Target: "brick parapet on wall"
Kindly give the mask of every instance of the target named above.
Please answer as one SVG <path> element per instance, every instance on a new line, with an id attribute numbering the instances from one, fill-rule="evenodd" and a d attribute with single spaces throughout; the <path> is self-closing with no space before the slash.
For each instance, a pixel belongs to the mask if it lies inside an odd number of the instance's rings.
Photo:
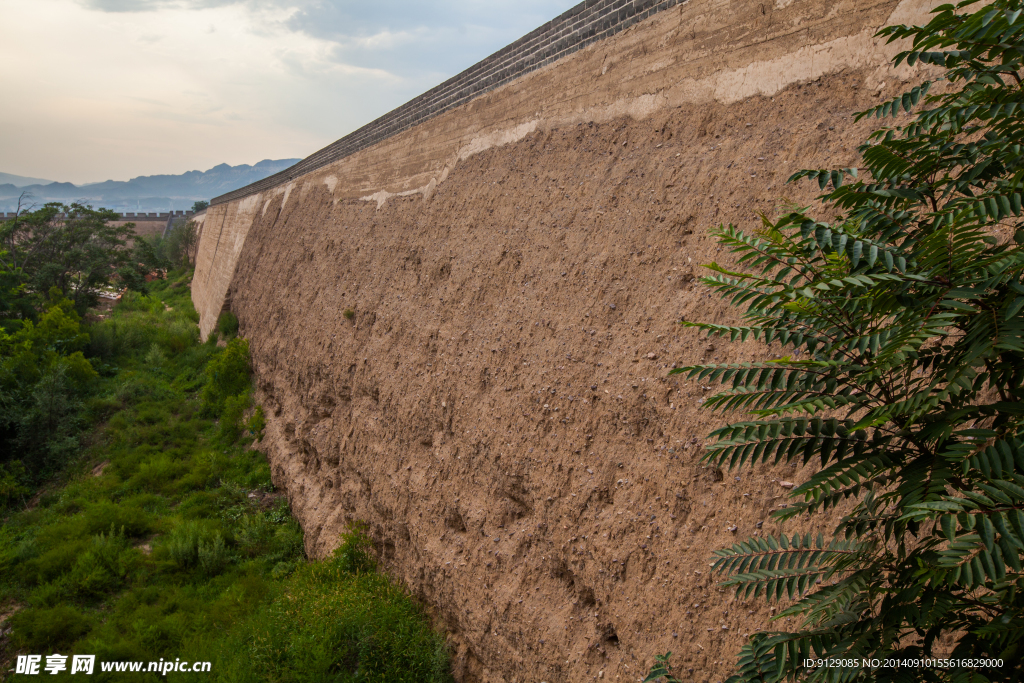
<path id="1" fill-rule="evenodd" d="M 654 14 L 680 4 L 686 0 L 585 0 L 569 10 L 443 83 L 311 155 L 289 168 L 250 185 L 214 198 L 210 205 L 215 206 L 270 189 L 358 152 L 497 88 L 609 36 L 613 35 Z"/>
<path id="2" fill-rule="evenodd" d="M 168 212 L 152 212 L 148 213 L 144 212 L 128 212 L 118 213 L 119 219 L 125 221 L 138 221 L 142 220 L 149 221 L 163 220 L 192 217 L 195 213 L 190 210 L 186 211 L 179 210 Z M 15 218 L 19 215 L 15 212 L 0 212 L 0 220 L 7 220 Z"/>

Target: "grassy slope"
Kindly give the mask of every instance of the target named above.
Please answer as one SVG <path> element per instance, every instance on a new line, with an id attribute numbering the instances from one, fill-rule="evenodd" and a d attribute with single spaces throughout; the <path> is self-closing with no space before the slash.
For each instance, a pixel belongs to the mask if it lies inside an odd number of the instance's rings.
<path id="1" fill-rule="evenodd" d="M 359 534 L 353 534 L 337 557 L 321 563 L 307 563 L 303 556 L 301 530 L 289 514 L 286 499 L 274 491 L 265 457 L 226 436 L 200 398 L 208 364 L 226 351 L 211 344 L 199 345 L 187 284 L 189 273 L 156 285 L 150 297 L 131 296 L 91 329 L 94 364 L 106 367 L 102 388 L 86 407 L 87 418 L 98 425 L 89 448 L 65 483 L 42 495 L 34 507 L 9 516 L 0 527 L 0 613 L 21 608 L 10 620 L 14 632 L 0 639 L 0 680 L 23 678 L 6 673 L 15 654 L 94 654 L 101 660 L 206 659 L 215 663 L 203 680 L 344 681 L 442 681 L 448 678 L 443 642 L 404 593 L 375 571 Z M 155 674 L 103 674 L 97 670 L 94 680 L 158 680 Z M 194 677 L 171 673 L 168 679 Z"/>

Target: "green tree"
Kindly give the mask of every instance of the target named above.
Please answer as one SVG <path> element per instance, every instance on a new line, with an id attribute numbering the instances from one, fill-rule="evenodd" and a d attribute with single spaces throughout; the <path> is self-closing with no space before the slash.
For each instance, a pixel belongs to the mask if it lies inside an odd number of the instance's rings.
<path id="1" fill-rule="evenodd" d="M 210 203 L 207 201 L 201 200 L 195 202 L 191 210 L 195 213 L 198 213 L 208 208 Z"/>
<path id="2" fill-rule="evenodd" d="M 23 313 L 30 309 L 26 301 L 38 307 L 51 287 L 56 287 L 63 296 L 72 300 L 81 313 L 95 301 L 97 288 L 110 285 L 118 271 L 137 267 L 137 259 L 128 245 L 134 234 L 134 224 L 111 225 L 120 218 L 115 212 L 105 209 L 95 209 L 75 203 L 68 205 L 50 203 L 38 210 L 22 213 L 0 225 L 0 284 L 9 290 L 15 289 L 15 281 L 24 286 L 17 290 L 21 298 L 6 304 L 7 309 Z"/>
<path id="3" fill-rule="evenodd" d="M 50 293 L 49 307 L 36 322 L 25 320 L 19 329 L 10 335 L 0 330 L 0 467 L 14 468 L 34 475 L 59 467 L 78 449 L 78 418 L 81 400 L 98 375 L 83 353 L 90 336 L 82 331 L 79 317 L 71 300 L 63 298 L 55 287 Z"/>
<path id="4" fill-rule="evenodd" d="M 685 323 L 730 340 L 756 339 L 791 347 L 794 352 L 774 362 L 688 366 L 676 371 L 723 388 L 706 403 L 715 410 L 748 412 L 750 419 L 715 429 L 704 461 L 721 467 L 745 467 L 760 463 L 813 463 L 821 469 L 790 491 L 791 504 L 772 514 L 780 521 L 828 512 L 845 501 L 854 503 L 829 536 L 804 534 L 754 537 L 717 552 L 715 567 L 741 595 L 789 602 L 776 618 L 797 618 L 795 630 L 756 632 L 742 649 L 733 681 L 824 680 L 1020 680 L 1024 672 L 1024 314 L 1024 223 L 1021 218 L 1024 183 L 1023 0 L 970 1 L 938 7 L 928 25 L 887 27 L 880 35 L 913 41 L 894 61 L 939 65 L 951 86 L 945 95 L 929 95 L 930 82 L 858 115 L 884 118 L 916 110 L 911 120 L 876 131 L 860 149 L 866 169 L 802 171 L 793 177 L 817 179 L 827 201 L 844 213 L 836 222 L 819 222 L 802 210 L 763 223 L 757 234 L 721 227 L 717 233 L 748 273 L 713 265 L 705 282 L 745 311 L 744 326 Z M 862 658 L 908 660 L 931 657 L 975 658 L 976 667 L 908 666 L 876 669 L 861 666 Z M 857 662 L 845 668 L 805 667 L 804 660 L 821 658 Z M 668 675 L 667 659 L 661 658 L 648 679 Z"/>
<path id="5" fill-rule="evenodd" d="M 161 242 L 159 251 L 163 258 L 175 266 L 189 266 L 194 264 L 194 257 L 199 238 L 198 224 L 194 221 L 189 220 L 175 224 Z"/>

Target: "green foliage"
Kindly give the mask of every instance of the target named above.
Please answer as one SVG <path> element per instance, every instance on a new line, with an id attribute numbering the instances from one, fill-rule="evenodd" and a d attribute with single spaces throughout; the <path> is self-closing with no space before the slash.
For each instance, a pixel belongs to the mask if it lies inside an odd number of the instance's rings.
<path id="1" fill-rule="evenodd" d="M 198 224 L 192 220 L 175 222 L 164 237 L 154 241 L 153 249 L 161 260 L 175 267 L 188 267 L 193 265 L 199 236 Z"/>
<path id="2" fill-rule="evenodd" d="M 21 461 L 14 460 L 7 463 L 0 463 L 0 509 L 5 509 L 9 506 L 25 500 L 32 490 L 27 484 L 29 479 L 27 471 Z"/>
<path id="3" fill-rule="evenodd" d="M 288 579 L 286 591 L 275 600 L 257 609 L 236 632 L 210 649 L 213 667 L 224 679 L 238 682 L 272 680 L 318 683 L 322 681 L 387 681 L 417 683 L 447 683 L 452 681 L 443 637 L 431 630 L 414 602 L 384 575 L 366 570 L 368 539 L 360 533 L 350 533 L 332 560 L 298 567 Z M 362 557 L 354 570 L 347 558 Z"/>
<path id="4" fill-rule="evenodd" d="M 352 320 L 355 316 L 355 311 L 351 308 L 346 308 L 343 312 L 344 317 L 348 320 Z"/>
<path id="5" fill-rule="evenodd" d="M 266 425 L 265 415 L 262 406 L 257 405 L 252 415 L 246 424 L 247 431 L 255 438 L 257 442 L 262 442 Z"/>
<path id="6" fill-rule="evenodd" d="M 94 621 L 80 610 L 70 605 L 62 604 L 48 609 L 24 610 L 13 615 L 9 621 L 15 635 L 15 642 L 27 650 L 33 652 L 61 652 L 92 628 Z"/>
<path id="7" fill-rule="evenodd" d="M 191 210 L 196 213 L 203 211 L 209 207 L 209 202 L 204 200 L 200 200 L 195 202 Z"/>
<path id="8" fill-rule="evenodd" d="M 220 338 L 228 340 L 237 336 L 239 324 L 237 317 L 230 311 L 225 311 L 220 314 L 217 323 L 217 330 Z"/>
<path id="9" fill-rule="evenodd" d="M 292 679 L 325 680 L 305 671 L 302 649 L 308 641 L 315 671 L 342 672 L 355 657 L 362 657 L 359 672 L 383 672 L 397 680 L 432 680 L 424 662 L 444 673 L 447 661 L 442 638 L 433 633 L 411 600 L 373 570 L 369 544 L 346 552 L 361 581 L 329 580 L 305 560 L 302 531 L 290 513 L 286 497 L 275 492 L 265 456 L 227 440 L 200 397 L 211 386 L 227 407 L 251 396 L 245 340 L 234 340 L 227 349 L 199 343 L 185 274 L 171 273 L 169 279 L 152 282 L 150 294 L 125 296 L 107 319 L 93 324 L 87 349 L 91 354 L 100 329 L 105 337 L 101 376 L 93 379 L 79 419 L 99 422 L 81 461 L 56 471 L 65 482 L 53 481 L 32 510 L 9 511 L 0 525 L 0 603 L 22 606 L 10 622 L 5 656 L 20 653 L 87 652 L 101 660 L 216 659 L 213 676 L 225 680 L 272 676 L 251 666 L 237 646 L 264 624 L 272 624 L 277 641 L 299 649 L 274 661 L 275 670 L 295 672 Z M 12 507 L 20 507 L 32 482 L 13 460 L 0 467 L 0 495 L 8 495 Z M 308 623 L 290 625 L 282 615 L 293 598 L 309 600 Z M 339 614 L 338 624 L 321 624 L 312 616 Z M 190 325 L 187 336 L 172 332 Z"/>
<path id="10" fill-rule="evenodd" d="M 116 532 L 112 526 L 108 534 L 101 533 L 93 537 L 91 547 L 77 556 L 74 564 L 63 583 L 64 593 L 81 599 L 96 601 L 101 600 L 111 592 L 120 588 L 128 578 L 129 573 L 135 564 L 137 554 L 130 549 L 123 529 Z"/>
<path id="11" fill-rule="evenodd" d="M 194 520 L 187 520 L 177 525 L 167 536 L 163 546 L 165 551 L 171 560 L 180 568 L 186 569 L 196 564 L 198 560 L 199 546 L 203 539 L 203 530 L 200 524 Z"/>
<path id="12" fill-rule="evenodd" d="M 60 467 L 75 455 L 78 448 L 79 414 L 83 398 L 98 379 L 98 374 L 81 350 L 87 347 L 90 337 L 82 328 L 80 319 L 71 300 L 63 297 L 55 287 L 50 293 L 49 307 L 36 322 L 26 319 L 12 335 L 0 331 L 0 465 L 7 461 L 17 461 L 23 469 L 23 479 L 30 480 Z"/>
<path id="13" fill-rule="evenodd" d="M 1020 220 L 1024 190 L 1024 93 L 1021 88 L 1024 33 L 1021 0 L 997 0 L 969 14 L 976 0 L 939 7 L 926 27 L 887 27 L 881 35 L 912 39 L 913 47 L 895 60 L 941 65 L 953 87 L 948 94 L 930 96 L 927 83 L 860 115 L 884 117 L 917 110 L 910 122 L 875 132 L 861 149 L 868 177 L 859 179 L 854 171 L 802 171 L 793 178 L 812 178 L 830 191 L 822 198 L 845 214 L 829 224 L 796 210 L 750 235 L 731 226 L 717 233 L 747 272 L 730 271 L 714 263 L 707 284 L 746 310 L 744 327 L 694 323 L 711 335 L 791 345 L 796 351 L 777 361 L 689 367 L 674 371 L 724 388 L 706 403 L 716 409 L 749 412 L 751 419 L 715 429 L 705 460 L 717 466 L 748 466 L 762 462 L 816 463 L 821 470 L 791 491 L 791 504 L 772 514 L 780 521 L 854 504 L 828 537 L 805 535 L 753 538 L 717 552 L 714 566 L 741 595 L 791 601 L 776 618 L 798 618 L 796 630 L 755 633 L 741 651 L 734 681 L 823 680 L 1018 680 L 1024 672 L 1024 320 L 1024 222 Z M 930 657 L 980 658 L 976 668 L 862 668 L 861 659 L 913 659 Z M 847 668 L 803 668 L 806 658 L 856 662 Z"/>
<path id="14" fill-rule="evenodd" d="M 222 572 L 232 558 L 226 546 L 224 538 L 218 533 L 209 541 L 200 541 L 197 550 L 197 557 L 199 565 L 205 575 L 214 576 Z"/>
<path id="15" fill-rule="evenodd" d="M 196 569 L 208 576 L 214 576 L 222 572 L 233 559 L 222 534 L 211 530 L 197 520 L 182 520 L 168 535 L 163 544 L 162 550 L 177 567 L 183 570 Z"/>
<path id="16" fill-rule="evenodd" d="M 0 224 L 0 270 L 9 291 L 16 281 L 17 300 L 2 307 L 20 317 L 31 317 L 51 288 L 57 288 L 64 297 L 71 299 L 80 313 L 95 302 L 97 289 L 112 285 L 115 272 L 125 273 L 136 267 L 140 256 L 127 246 L 133 235 L 133 223 L 117 226 L 109 224 L 120 219 L 115 212 L 105 209 L 96 210 L 76 203 L 68 205 L 50 203 L 35 211 L 19 213 L 17 217 Z"/>
<path id="17" fill-rule="evenodd" d="M 206 370 L 206 383 L 202 393 L 203 404 L 213 415 L 220 416 L 224 411 L 228 399 L 242 393 L 248 389 L 250 369 L 248 340 L 236 338 L 230 341 L 222 353 L 208 364 Z"/>
<path id="18" fill-rule="evenodd" d="M 652 683 L 660 679 L 664 678 L 665 683 L 680 683 L 682 682 L 671 674 L 671 668 L 669 660 L 672 654 L 670 651 L 665 654 L 655 656 L 655 663 L 651 668 L 647 676 L 643 679 L 643 683 Z"/>
<path id="19" fill-rule="evenodd" d="M 225 401 L 220 421 L 220 437 L 230 443 L 236 441 L 242 433 L 244 413 L 252 406 L 251 392 L 244 392 L 243 394 L 228 397 Z"/>
<path id="20" fill-rule="evenodd" d="M 376 566 L 372 553 L 372 542 L 367 534 L 365 525 L 353 522 L 342 536 L 342 544 L 335 550 L 333 555 L 342 571 L 355 574 L 375 571 Z"/>

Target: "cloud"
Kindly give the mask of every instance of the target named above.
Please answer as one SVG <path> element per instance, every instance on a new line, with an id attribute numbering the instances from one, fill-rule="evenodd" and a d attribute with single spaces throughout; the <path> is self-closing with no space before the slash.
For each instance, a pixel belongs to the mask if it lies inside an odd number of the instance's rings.
<path id="1" fill-rule="evenodd" d="M 487 2 L 476 0 L 427 0 L 420 2 L 405 0 L 378 0 L 372 3 L 310 0 L 292 5 L 296 10 L 287 22 L 290 27 L 310 36 L 336 42 L 339 47 L 339 56 L 356 64 L 374 64 L 411 78 L 428 73 L 450 76 L 468 67 L 574 5 L 572 1 L 528 0 L 494 0 Z"/>
<path id="2" fill-rule="evenodd" d="M 152 12 L 164 9 L 181 9 L 188 10 L 205 9 L 240 4 L 239 0 L 80 0 L 79 4 L 85 8 L 104 12 L 121 13 L 131 13 Z"/>
<path id="3" fill-rule="evenodd" d="M 570 7 L 571 2 L 449 0 L 364 2 L 313 0 L 4 0 L 5 25 L 19 27 L 0 42 L 0 82 L 5 83 L 5 95 L 20 106 L 0 108 L 0 141 L 5 151 L 2 171 L 79 182 L 183 171 L 225 162 L 235 165 L 261 159 L 305 156 L 432 87 Z"/>

